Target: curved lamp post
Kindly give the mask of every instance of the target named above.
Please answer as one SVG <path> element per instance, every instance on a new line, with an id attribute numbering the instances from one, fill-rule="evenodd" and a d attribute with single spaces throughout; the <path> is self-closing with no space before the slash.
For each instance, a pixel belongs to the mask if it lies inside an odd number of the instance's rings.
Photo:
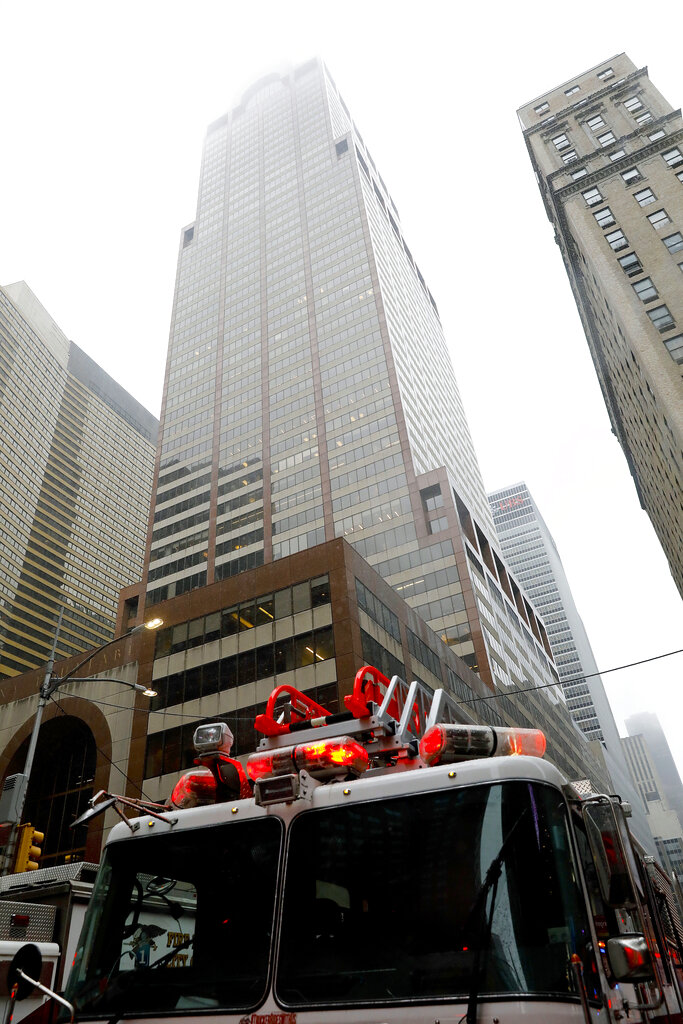
<path id="1" fill-rule="evenodd" d="M 53 693 L 60 687 L 68 682 L 94 681 L 113 682 L 126 686 L 152 698 L 157 692 L 140 684 L 113 678 L 99 677 L 84 677 L 74 678 L 75 674 L 98 654 L 115 643 L 145 630 L 156 630 L 163 624 L 163 620 L 157 618 L 136 626 L 127 633 L 113 638 L 91 652 L 63 677 L 52 677 L 57 645 L 62 621 L 63 605 L 60 612 L 44 677 L 40 688 L 38 706 L 33 725 L 21 783 L 21 790 L 16 805 L 12 839 L 8 846 L 4 874 L 11 865 L 15 843 L 17 826 L 21 821 L 35 754 L 44 709 Z"/>

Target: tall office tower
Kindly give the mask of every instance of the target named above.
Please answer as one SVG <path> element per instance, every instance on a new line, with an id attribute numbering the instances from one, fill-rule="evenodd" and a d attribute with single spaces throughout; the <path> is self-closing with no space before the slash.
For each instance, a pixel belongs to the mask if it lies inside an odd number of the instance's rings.
<path id="1" fill-rule="evenodd" d="M 668 807 L 663 786 L 659 777 L 648 743 L 642 734 L 633 734 L 622 739 L 622 744 L 629 768 L 638 788 L 641 800 L 646 812 L 648 824 L 664 867 L 683 878 L 683 829 L 676 812 Z"/>
<path id="2" fill-rule="evenodd" d="M 569 710 L 577 724 L 589 739 L 608 740 L 610 746 L 620 750 L 619 735 L 584 626 L 576 607 L 555 542 L 526 484 L 522 482 L 490 493 L 489 500 L 499 541 L 507 562 L 544 621 Z M 580 682 L 572 683 L 571 679 L 579 677 Z"/>
<path id="3" fill-rule="evenodd" d="M 145 582 L 148 606 L 343 535 L 491 688 L 548 684 L 537 700 L 545 712 L 564 702 L 543 625 L 504 567 L 435 302 L 405 240 L 396 206 L 329 73 L 318 60 L 262 79 L 246 92 L 237 107 L 209 127 L 204 150 L 196 220 L 182 231 L 162 415 L 161 440 Z M 568 748 L 576 744 L 574 735 L 563 738 Z"/>
<path id="4" fill-rule="evenodd" d="M 114 635 L 119 590 L 139 577 L 143 562 L 146 526 L 153 474 L 157 421 L 72 342 L 67 339 L 24 282 L 0 288 L 0 421 L 2 436 L 0 464 L 0 678 L 13 677 L 48 661 L 59 608 L 64 608 L 57 654 L 62 657 L 102 644 Z"/>
<path id="5" fill-rule="evenodd" d="M 565 264 L 613 428 L 625 454 L 642 507 L 647 511 L 670 565 L 675 582 L 683 595 L 683 292 L 681 275 L 683 252 L 683 123 L 680 110 L 674 110 L 649 81 L 646 69 L 638 69 L 623 53 L 530 101 L 518 111 L 537 181 Z"/>
<path id="6" fill-rule="evenodd" d="M 576 723 L 588 739 L 601 742 L 614 789 L 638 810 L 637 796 L 622 747 L 619 734 L 584 626 L 575 604 L 556 544 L 526 484 L 522 482 L 490 493 L 489 501 L 500 544 L 508 566 L 515 572 L 518 581 L 543 619 L 570 713 Z M 641 830 L 646 829 L 645 817 L 639 814 Z"/>
<path id="7" fill-rule="evenodd" d="M 649 712 L 641 712 L 624 719 L 629 736 L 643 735 L 659 778 L 667 807 L 675 811 L 683 827 L 683 785 L 664 732 L 656 715 Z"/>

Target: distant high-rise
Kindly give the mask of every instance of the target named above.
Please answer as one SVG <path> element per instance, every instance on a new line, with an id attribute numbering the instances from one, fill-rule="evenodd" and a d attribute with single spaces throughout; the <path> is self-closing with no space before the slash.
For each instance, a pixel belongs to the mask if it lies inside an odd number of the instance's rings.
<path id="1" fill-rule="evenodd" d="M 683 287 L 683 120 L 650 82 L 646 68 L 638 69 L 623 53 L 528 102 L 518 111 L 536 177 L 565 264 L 613 428 L 625 454 L 642 507 L 648 512 L 678 587 L 683 595 Z"/>
<path id="2" fill-rule="evenodd" d="M 520 483 L 489 493 L 489 500 L 499 540 L 508 565 L 543 619 L 567 701 L 567 707 L 575 722 L 589 740 L 597 740 L 603 745 L 605 760 L 611 777 L 613 789 L 634 806 L 640 832 L 647 837 L 647 824 L 637 802 L 637 796 L 608 698 L 602 682 L 584 625 L 577 609 L 556 544 L 526 484 Z"/>
<path id="3" fill-rule="evenodd" d="M 526 484 L 520 483 L 489 493 L 489 500 L 499 540 L 507 562 L 543 619 L 567 700 L 567 706 L 577 724 L 589 739 L 609 740 L 609 746 L 619 751 L 619 735 L 584 626 L 575 604 L 555 542 Z"/>
<path id="4" fill-rule="evenodd" d="M 161 422 L 161 435 L 145 581 L 147 607 L 343 535 L 498 696 L 496 710 L 509 718 L 511 690 L 547 687 L 516 702 L 527 723 L 555 730 L 557 742 L 575 756 L 576 743 L 543 624 L 507 570 L 496 542 L 492 519 L 436 305 L 403 234 L 397 208 L 327 69 L 316 60 L 263 78 L 247 90 L 236 107 L 209 127 L 204 150 L 196 220 L 182 230 Z"/>
<path id="5" fill-rule="evenodd" d="M 670 808 L 666 799 L 665 788 L 660 780 L 652 752 L 644 735 L 640 733 L 633 733 L 621 741 L 631 774 L 637 785 L 640 797 L 647 816 L 647 821 L 663 865 L 669 870 L 675 871 L 679 878 L 683 877 L 683 828 L 676 812 Z"/>
<path id="6" fill-rule="evenodd" d="M 679 820 L 683 827 L 683 785 L 664 732 L 656 714 L 648 712 L 641 712 L 624 719 L 629 736 L 642 735 L 648 747 L 650 757 L 656 769 L 667 807 L 677 813 Z"/>
<path id="7" fill-rule="evenodd" d="M 119 590 L 139 577 L 142 566 L 158 422 L 62 332 L 23 281 L 0 289 L 0 418 L 2 437 L 0 472 L 0 678 L 15 676 L 47 662 L 60 606 L 64 610 L 57 656 L 65 657 L 103 643 L 114 635 Z"/>

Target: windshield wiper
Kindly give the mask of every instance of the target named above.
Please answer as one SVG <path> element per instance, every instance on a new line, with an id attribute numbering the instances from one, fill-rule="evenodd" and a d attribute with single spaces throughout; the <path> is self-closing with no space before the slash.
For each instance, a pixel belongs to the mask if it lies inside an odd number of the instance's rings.
<path id="1" fill-rule="evenodd" d="M 496 901 L 498 884 L 509 844 L 517 828 L 529 809 L 525 807 L 503 841 L 498 852 L 489 865 L 483 882 L 476 896 L 468 917 L 468 923 L 479 924 L 474 945 L 473 965 L 466 1013 L 457 1024 L 477 1024 L 477 1010 L 480 986 L 486 967 L 492 929 L 492 924 Z M 490 891 L 491 897 L 488 917 L 486 913 L 486 903 Z"/>

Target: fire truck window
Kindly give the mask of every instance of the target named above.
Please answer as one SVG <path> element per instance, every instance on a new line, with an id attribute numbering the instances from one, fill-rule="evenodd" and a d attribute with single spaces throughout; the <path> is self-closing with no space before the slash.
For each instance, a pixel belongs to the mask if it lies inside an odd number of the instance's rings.
<path id="1" fill-rule="evenodd" d="M 547 786 L 510 782 L 306 812 L 295 819 L 290 832 L 276 988 L 278 998 L 286 1008 L 419 1001 L 468 995 L 472 984 L 476 950 L 480 950 L 478 989 L 481 994 L 547 995 L 576 1000 L 570 958 L 576 951 L 584 959 L 589 936 L 584 904 L 570 855 L 565 808 L 556 791 Z"/>
<path id="2" fill-rule="evenodd" d="M 265 996 L 275 905 L 275 890 L 283 828 L 277 819 L 271 818 L 112 843 L 106 850 L 104 867 L 91 901 L 69 985 L 70 997 L 84 1014 L 99 1017 L 125 1013 L 146 1014 L 215 1009 L 241 1013 L 256 1007 Z"/>

